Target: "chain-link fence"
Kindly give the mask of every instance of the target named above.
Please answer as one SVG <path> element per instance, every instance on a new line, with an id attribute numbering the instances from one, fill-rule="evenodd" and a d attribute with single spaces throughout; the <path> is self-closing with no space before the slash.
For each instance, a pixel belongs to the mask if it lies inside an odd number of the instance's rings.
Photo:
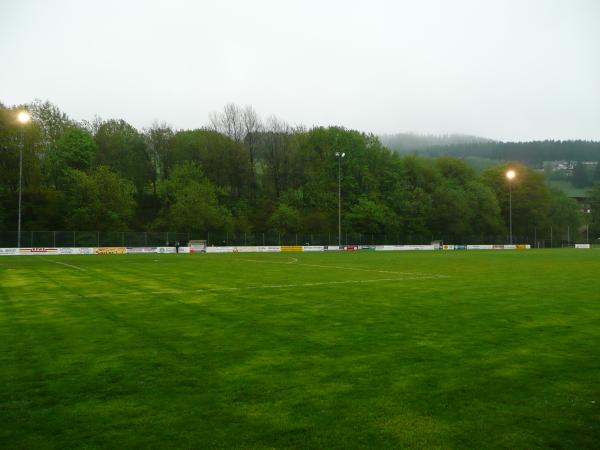
<path id="1" fill-rule="evenodd" d="M 172 245 L 178 241 L 183 246 L 190 240 L 206 240 L 208 246 L 277 245 L 338 245 L 338 233 L 291 233 L 285 234 L 274 232 L 242 233 L 184 232 L 130 232 L 70 231 L 22 231 L 21 236 L 21 247 L 106 247 L 110 246 L 131 247 L 149 247 Z M 343 232 L 341 238 L 341 245 L 377 245 L 428 244 L 435 240 L 451 244 L 505 244 L 510 242 L 510 236 L 466 236 L 460 239 L 448 236 L 438 235 L 382 234 Z M 595 243 L 590 236 L 587 228 L 574 230 L 569 229 L 558 231 L 551 228 L 547 230 L 535 230 L 529 235 L 512 236 L 512 243 L 527 244 L 537 248 L 571 246 L 576 243 Z M 16 247 L 18 239 L 16 231 L 0 231 L 0 247 Z"/>

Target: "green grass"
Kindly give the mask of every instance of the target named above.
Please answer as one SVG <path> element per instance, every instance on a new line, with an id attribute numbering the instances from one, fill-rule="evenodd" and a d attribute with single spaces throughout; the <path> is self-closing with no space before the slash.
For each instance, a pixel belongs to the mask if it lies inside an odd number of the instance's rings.
<path id="1" fill-rule="evenodd" d="M 349 253 L 4 257 L 0 259 L 0 449 L 73 448 L 478 448 L 599 448 L 600 436 L 600 250 L 561 250 L 442 252 L 363 252 Z"/>

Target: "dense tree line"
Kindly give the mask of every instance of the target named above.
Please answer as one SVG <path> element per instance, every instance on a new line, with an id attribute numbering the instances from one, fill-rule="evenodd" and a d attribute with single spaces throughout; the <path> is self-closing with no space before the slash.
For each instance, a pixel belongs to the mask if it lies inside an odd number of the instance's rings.
<path id="1" fill-rule="evenodd" d="M 427 148 L 418 149 L 418 154 L 436 157 L 442 156 L 463 157 L 473 157 L 504 161 L 510 161 L 514 160 L 521 161 L 533 167 L 541 168 L 544 161 L 600 161 L 600 142 L 579 140 L 561 141 L 549 141 L 513 142 L 472 142 L 444 145 L 438 145 Z"/>
<path id="2" fill-rule="evenodd" d="M 23 230 L 136 230 L 222 232 L 328 233 L 337 231 L 338 181 L 338 151 L 347 154 L 341 161 L 342 227 L 346 232 L 397 235 L 404 241 L 425 237 L 457 241 L 486 239 L 491 236 L 506 236 L 508 223 L 508 185 L 504 173 L 508 165 L 495 166 L 479 174 L 459 159 L 445 157 L 434 159 L 399 155 L 383 146 L 377 137 L 338 127 L 295 128 L 274 117 L 263 121 L 251 107 L 226 106 L 222 112 L 211 115 L 209 126 L 191 130 L 175 130 L 163 123 L 140 131 L 121 119 L 76 123 L 53 104 L 38 102 L 26 106 L 35 119 L 24 128 L 15 122 L 18 107 L 0 107 L 0 230 L 16 230 L 19 144 L 24 148 Z M 551 224 L 557 230 L 582 224 L 577 205 L 559 191 L 549 190 L 541 175 L 517 163 L 511 165 L 519 174 L 512 187 L 514 235 L 530 235 L 536 227 L 540 238 Z"/>

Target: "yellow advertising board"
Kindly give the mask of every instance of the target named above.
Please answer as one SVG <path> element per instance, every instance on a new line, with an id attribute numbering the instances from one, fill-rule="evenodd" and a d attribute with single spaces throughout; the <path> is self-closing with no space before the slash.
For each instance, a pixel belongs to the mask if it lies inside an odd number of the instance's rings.
<path id="1" fill-rule="evenodd" d="M 127 252 L 127 248 L 123 247 L 100 247 L 96 249 L 96 254 L 126 254 Z"/>
<path id="2" fill-rule="evenodd" d="M 281 246 L 281 251 L 284 252 L 302 252 L 303 250 L 303 246 Z"/>

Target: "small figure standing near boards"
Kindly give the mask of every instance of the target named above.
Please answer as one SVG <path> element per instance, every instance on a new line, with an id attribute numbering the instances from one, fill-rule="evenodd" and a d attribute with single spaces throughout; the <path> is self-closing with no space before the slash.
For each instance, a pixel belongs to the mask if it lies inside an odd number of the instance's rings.
<path id="1" fill-rule="evenodd" d="M 179 253 L 180 242 L 178 241 L 175 242 L 176 253 Z"/>

